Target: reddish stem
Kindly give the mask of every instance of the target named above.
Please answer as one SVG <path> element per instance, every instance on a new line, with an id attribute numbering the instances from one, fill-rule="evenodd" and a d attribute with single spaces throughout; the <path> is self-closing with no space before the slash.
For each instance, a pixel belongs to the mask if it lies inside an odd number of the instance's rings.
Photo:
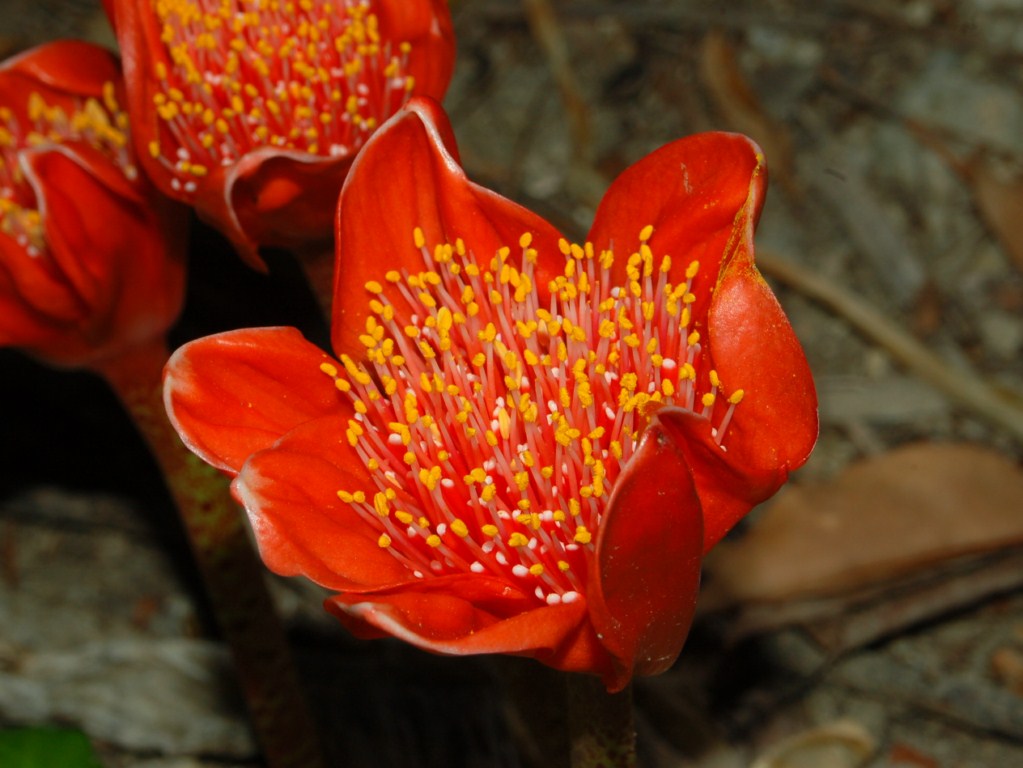
<path id="1" fill-rule="evenodd" d="M 230 495 L 228 479 L 187 450 L 170 424 L 162 402 L 162 370 L 168 356 L 164 344 L 155 342 L 94 366 L 116 392 L 157 459 L 186 530 L 196 562 L 220 630 L 231 649 L 256 734 L 269 768 L 321 768 L 324 764 L 314 726 L 299 685 L 287 641 L 267 587 L 265 570 L 250 543 L 241 511 Z"/>

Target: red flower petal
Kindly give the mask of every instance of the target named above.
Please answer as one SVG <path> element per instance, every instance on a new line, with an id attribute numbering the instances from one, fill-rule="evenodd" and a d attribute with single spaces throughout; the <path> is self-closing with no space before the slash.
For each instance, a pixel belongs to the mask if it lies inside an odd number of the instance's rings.
<path id="1" fill-rule="evenodd" d="M 213 466 L 232 474 L 237 473 L 250 455 L 271 446 L 287 432 L 313 419 L 340 413 L 346 408 L 330 377 L 318 367 L 331 359 L 292 328 L 264 328 L 227 332 L 194 341 L 178 349 L 168 361 L 165 371 L 164 400 L 171 421 L 190 449 Z"/>
<path id="2" fill-rule="evenodd" d="M 61 40 L 45 44 L 9 59 L 0 66 L 0 71 L 21 74 L 51 91 L 68 95 L 101 97 L 104 82 L 120 83 L 121 75 L 116 57 L 108 51 L 96 45 L 80 41 Z M 19 100 L 24 102 L 24 93 Z"/>
<path id="3" fill-rule="evenodd" d="M 383 283 L 385 270 L 421 272 L 424 266 L 420 254 L 412 245 L 414 228 L 421 228 L 428 248 L 462 238 L 480 259 L 489 259 L 501 247 L 517 248 L 521 236 L 528 231 L 539 254 L 538 279 L 545 285 L 550 272 L 560 272 L 564 263 L 556 244 L 561 235 L 541 217 L 504 198 L 469 181 L 459 165 L 449 121 L 437 103 L 427 98 L 416 98 L 375 133 L 357 157 L 342 191 L 339 209 L 345 211 L 338 221 L 332 342 L 337 353 L 357 354 L 363 349 L 357 338 L 363 332 L 367 311 L 365 284 L 370 281 Z M 397 307 L 406 305 L 396 291 L 389 296 Z M 401 158 L 401 173 L 395 173 L 395 158 Z"/>
<path id="4" fill-rule="evenodd" d="M 379 21 L 381 38 L 408 42 L 410 47 L 407 71 L 414 79 L 416 94 L 440 99 L 446 91 L 454 68 L 455 39 L 451 16 L 447 0 L 378 0 L 374 9 Z"/>
<path id="5" fill-rule="evenodd" d="M 606 679 L 610 690 L 620 690 L 634 674 L 650 675 L 665 671 L 675 660 L 683 645 L 695 611 L 703 547 L 703 526 L 701 508 L 685 454 L 670 432 L 662 427 L 655 414 L 636 451 L 619 476 L 601 522 L 588 595 L 591 620 L 599 638 L 615 660 L 615 675 Z"/>
<path id="6" fill-rule="evenodd" d="M 413 574 L 385 549 L 377 545 L 379 533 L 337 496 L 339 490 L 358 488 L 367 485 L 366 470 L 359 466 L 359 474 L 354 476 L 346 467 L 352 463 L 344 438 L 349 412 L 308 422 L 290 432 L 273 446 L 250 457 L 233 483 L 235 496 L 248 512 L 263 560 L 270 569 L 282 575 L 303 575 L 329 589 L 359 591 L 403 584 L 415 579 Z"/>
<path id="7" fill-rule="evenodd" d="M 86 346 L 103 347 L 102 354 L 115 354 L 119 348 L 141 343 L 163 334 L 176 318 L 182 304 L 184 289 L 184 242 L 181 226 L 175 226 L 184 210 L 169 206 L 168 201 L 143 194 L 152 188 L 133 188 L 113 164 L 96 155 L 89 164 L 89 153 L 58 146 L 50 151 L 25 152 L 25 166 L 43 213 L 48 253 L 71 289 L 89 308 L 88 321 L 78 330 Z M 88 211 L 82 207 L 82 200 L 89 200 Z"/>
<path id="8" fill-rule="evenodd" d="M 569 604 L 540 607 L 502 581 L 473 574 L 468 574 L 418 581 L 399 590 L 332 596 L 325 605 L 353 634 L 366 639 L 393 636 L 428 651 L 454 655 L 499 653 L 534 657 L 559 670 L 611 674 L 610 660 L 586 620 L 586 603 L 582 600 Z"/>
<path id="9" fill-rule="evenodd" d="M 48 258 L 30 258 L 23 247 L 8 236 L 0 233 L 0 346 L 16 346 L 31 349 L 48 348 L 63 337 L 87 312 L 80 298 L 75 295 Z"/>
<path id="10" fill-rule="evenodd" d="M 752 223 L 730 257 L 714 297 L 708 321 L 711 355 L 722 379 L 744 387 L 745 397 L 736 409 L 726 437 L 725 461 L 748 477 L 757 488 L 747 498 L 755 504 L 769 497 L 785 482 L 789 472 L 805 463 L 818 436 L 817 398 L 811 372 L 800 345 L 778 301 L 752 263 Z M 748 510 L 717 508 L 710 502 L 705 503 L 707 536 L 706 549 L 710 549 Z M 735 487 L 718 479 L 708 487 L 723 493 Z M 715 462 L 707 460 L 700 467 L 712 467 Z"/>
<path id="11" fill-rule="evenodd" d="M 656 258 L 668 253 L 673 259 L 671 275 L 677 283 L 691 261 L 700 261 L 701 267 L 694 290 L 700 300 L 709 298 L 710 289 L 715 283 L 733 234 L 737 212 L 744 208 L 751 193 L 751 185 L 760 190 L 752 214 L 758 216 L 766 177 L 759 148 L 746 136 L 724 133 L 702 133 L 672 142 L 643 158 L 623 172 L 609 187 L 598 209 L 588 238 L 597 249 L 614 248 L 619 252 L 613 268 L 616 280 L 624 279 L 626 258 L 637 246 L 640 229 L 653 225 L 653 234 L 648 242 Z M 698 301 L 693 314 L 698 318 L 707 305 Z"/>
<path id="12" fill-rule="evenodd" d="M 200 218 L 219 230 L 230 240 L 240 256 L 253 268 L 263 271 L 267 268 L 258 253 L 259 246 L 295 247 L 330 238 L 335 218 L 335 201 L 352 161 L 351 157 L 324 158 L 306 153 L 272 148 L 263 148 L 248 153 L 233 165 L 215 169 L 198 183 L 193 203 Z"/>

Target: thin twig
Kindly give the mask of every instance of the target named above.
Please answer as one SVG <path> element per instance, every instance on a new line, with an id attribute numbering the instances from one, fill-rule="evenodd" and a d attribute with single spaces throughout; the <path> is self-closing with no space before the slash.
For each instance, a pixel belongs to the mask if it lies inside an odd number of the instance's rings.
<path id="1" fill-rule="evenodd" d="M 592 133 L 588 109 L 571 66 L 568 48 L 560 25 L 548 0 L 524 0 L 523 4 L 531 31 L 545 54 L 553 76 L 558 86 L 570 125 L 572 144 L 573 160 L 578 164 L 590 165 L 592 161 Z"/>
<path id="2" fill-rule="evenodd" d="M 829 280 L 777 255 L 759 251 L 756 264 L 766 273 L 833 311 L 864 335 L 881 346 L 899 363 L 949 397 L 998 428 L 1005 430 L 1023 442 L 1023 397 L 997 389 L 984 381 L 978 372 L 963 365 L 954 365 L 942 359 L 868 303 Z"/>

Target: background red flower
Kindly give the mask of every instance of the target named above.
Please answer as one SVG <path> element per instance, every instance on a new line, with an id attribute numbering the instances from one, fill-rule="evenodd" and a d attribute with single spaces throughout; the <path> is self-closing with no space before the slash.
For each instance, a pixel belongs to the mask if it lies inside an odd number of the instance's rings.
<path id="1" fill-rule="evenodd" d="M 103 49 L 86 43 L 60 42 L 44 45 L 8 60 L 0 68 L 0 344 L 20 347 L 48 361 L 66 365 L 83 365 L 118 354 L 121 350 L 161 337 L 179 313 L 184 287 L 182 212 L 159 195 L 141 174 L 130 141 L 127 114 L 122 110 L 123 90 L 117 60 Z"/>
<path id="2" fill-rule="evenodd" d="M 258 246 L 295 247 L 329 239 L 338 191 L 353 158 L 368 136 L 414 93 L 442 98 L 453 69 L 454 41 L 446 0 L 349 0 L 284 4 L 238 3 L 237 13 L 200 0 L 175 4 L 109 0 L 105 4 L 120 43 L 139 160 L 164 193 L 194 206 L 201 217 L 222 231 L 251 265 L 262 268 Z"/>

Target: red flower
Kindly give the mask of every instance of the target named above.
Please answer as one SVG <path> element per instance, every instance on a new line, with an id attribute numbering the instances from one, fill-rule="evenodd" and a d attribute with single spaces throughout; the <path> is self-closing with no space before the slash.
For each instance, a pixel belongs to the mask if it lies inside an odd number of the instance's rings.
<path id="1" fill-rule="evenodd" d="M 233 4 L 201 0 L 104 0 L 122 51 L 135 139 L 143 166 L 163 192 L 196 208 L 200 216 L 226 234 L 250 264 L 263 268 L 256 249 L 263 245 L 291 247 L 330 238 L 338 192 L 354 156 L 370 134 L 414 93 L 441 98 L 450 79 L 455 51 L 447 0 L 239 0 Z"/>
<path id="2" fill-rule="evenodd" d="M 806 458 L 817 436 L 816 397 L 806 361 L 780 306 L 752 263 L 752 235 L 764 193 L 765 171 L 756 145 L 736 134 L 703 134 L 671 143 L 628 169 L 609 189 L 585 245 L 569 245 L 546 221 L 466 179 L 457 161 L 449 126 L 434 102 L 416 99 L 374 136 L 357 159 L 341 195 L 333 327 L 334 362 L 291 329 L 246 330 L 203 339 L 181 348 L 168 364 L 165 397 L 172 420 L 192 450 L 236 477 L 235 494 L 248 510 L 266 564 L 280 574 L 302 574 L 337 592 L 327 607 L 360 637 L 391 634 L 425 649 L 450 654 L 497 652 L 535 656 L 555 668 L 600 673 L 611 690 L 623 687 L 632 675 L 664 671 L 680 651 L 693 615 L 702 556 L 749 508 L 771 495 Z"/>
<path id="3" fill-rule="evenodd" d="M 57 364 L 80 365 L 115 355 L 124 349 L 162 336 L 180 311 L 184 287 L 183 242 L 174 209 L 140 176 L 128 136 L 128 120 L 120 105 L 123 92 L 117 60 L 101 48 L 84 43 L 62 42 L 42 46 L 0 64 L 0 344 L 20 347 Z"/>

